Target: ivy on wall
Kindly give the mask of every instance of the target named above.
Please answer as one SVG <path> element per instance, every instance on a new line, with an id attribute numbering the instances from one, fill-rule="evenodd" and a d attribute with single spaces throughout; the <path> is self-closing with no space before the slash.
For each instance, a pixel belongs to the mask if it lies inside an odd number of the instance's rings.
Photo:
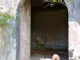
<path id="1" fill-rule="evenodd" d="M 13 16 L 10 15 L 10 11 L 6 12 L 4 12 L 4 13 L 0 11 L 0 27 L 7 26 L 9 27 L 9 21 L 13 20 Z M 3 10 L 3 7 L 0 7 L 0 10 Z"/>
<path id="2" fill-rule="evenodd" d="M 8 21 L 12 20 L 13 17 L 8 13 L 10 12 L 6 12 L 4 13 L 0 12 L 0 27 L 7 26 L 9 26 L 9 22 Z"/>
<path id="3" fill-rule="evenodd" d="M 52 1 L 47 0 L 43 0 L 42 3 L 44 2 L 48 2 L 49 3 L 45 6 L 44 7 L 50 6 L 51 7 L 52 7 L 57 4 L 62 4 L 60 5 L 66 6 L 65 2 L 62 0 L 50 0 Z"/>
<path id="4" fill-rule="evenodd" d="M 65 7 L 66 5 L 63 0 L 53 0 L 54 4 L 55 3 L 63 4 Z"/>
<path id="5" fill-rule="evenodd" d="M 63 2 L 63 0 L 53 0 L 53 2 Z"/>

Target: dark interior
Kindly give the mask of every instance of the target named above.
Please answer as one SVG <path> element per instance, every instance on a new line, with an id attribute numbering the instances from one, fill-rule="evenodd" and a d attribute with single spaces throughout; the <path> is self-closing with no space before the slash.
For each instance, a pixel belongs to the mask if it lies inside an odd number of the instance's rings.
<path id="1" fill-rule="evenodd" d="M 67 7 L 60 3 L 54 3 L 54 6 L 51 6 L 47 4 L 52 3 L 51 1 L 45 2 L 42 0 L 31 0 L 31 16 L 32 14 L 31 23 L 31 28 L 32 26 L 31 31 L 31 55 L 37 54 L 46 55 L 54 55 L 52 54 L 57 53 L 61 56 L 66 57 L 64 58 L 68 59 L 68 14 Z"/>

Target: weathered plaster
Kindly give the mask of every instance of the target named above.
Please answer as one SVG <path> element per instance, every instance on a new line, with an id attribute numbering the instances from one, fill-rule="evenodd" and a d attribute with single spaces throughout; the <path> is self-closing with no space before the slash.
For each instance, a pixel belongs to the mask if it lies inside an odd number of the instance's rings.
<path id="1" fill-rule="evenodd" d="M 26 0 L 26 1 L 22 7 L 21 9 L 20 22 L 21 20 L 20 29 L 20 60 L 27 60 L 25 59 L 30 60 L 30 42 L 31 38 L 30 40 L 31 36 L 31 4 L 30 0 Z"/>
<path id="2" fill-rule="evenodd" d="M 1 46 L 0 51 L 0 60 L 16 60 L 16 45 L 15 32 L 13 35 L 12 33 L 15 29 L 15 18 L 16 14 L 15 16 L 16 12 L 17 6 L 20 0 L 0 0 L 0 12 L 4 13 L 5 12 L 9 12 L 11 15 L 12 17 L 14 14 L 14 18 L 13 21 L 8 21 L 10 25 L 10 29 L 7 27 L 2 26 L 4 27 L 0 27 L 0 48 Z"/>
<path id="3" fill-rule="evenodd" d="M 19 58 L 23 60 L 27 60 L 25 59 L 30 60 L 30 54 L 28 56 L 28 53 L 30 53 L 30 44 L 28 46 L 28 43 L 30 43 L 30 21 L 29 22 L 30 18 L 30 11 L 29 12 L 28 7 L 30 9 L 30 5 L 32 4 L 27 4 L 31 2 L 29 0 L 25 1 L 27 0 L 20 0 L 22 1 L 17 0 L 19 2 L 17 3 L 16 1 L 16 0 L 14 1 L 15 0 L 7 0 L 9 1 L 6 0 L 7 2 L 6 1 L 7 5 L 6 7 L 10 6 L 8 7 L 12 9 L 13 9 L 12 11 L 11 9 L 12 12 L 16 12 L 16 9 L 17 9 L 17 19 L 18 17 L 16 24 L 16 30 L 17 34 L 16 32 L 17 46 L 17 54 L 18 54 L 16 58 L 18 59 L 16 60 L 19 60 Z M 69 28 L 68 32 L 69 31 L 68 35 L 69 33 L 68 37 L 69 36 L 68 40 L 69 42 L 69 57 L 70 55 L 69 59 L 71 59 L 75 58 L 76 55 L 77 59 L 78 60 L 80 59 L 79 51 L 80 53 L 80 24 L 79 26 L 80 22 L 80 11 L 79 13 L 80 9 L 80 0 L 65 0 L 68 10 L 69 18 L 68 22 Z M 23 17 L 22 15 L 21 20 L 20 22 L 20 13 L 22 13 Z M 5 8 L 5 6 L 3 11 L 7 10 L 8 12 L 8 8 Z M 21 44 L 21 48 L 22 46 L 23 48 L 24 49 L 20 48 L 20 42 Z M 21 37 L 21 42 L 20 41 L 20 35 Z M 23 4 L 25 3 L 28 5 L 25 5 Z M 3 1 L 5 2 L 5 0 L 0 0 Z M 11 5 L 8 3 L 11 2 Z M 18 4 L 18 8 L 16 5 L 16 3 L 17 5 Z M 27 47 L 25 49 L 24 45 L 25 46 Z M 28 17 L 24 17 L 24 15 L 26 16 Z M 20 29 L 21 27 L 21 31 L 20 33 Z M 16 6 L 16 8 L 14 9 L 15 6 Z M 26 22 L 27 19 L 28 22 Z M 27 39 L 25 39 L 26 36 Z M 28 48 L 29 48 L 29 50 L 27 50 Z M 70 56 L 71 53 L 72 56 Z M 14 3 L 15 5 L 14 7 Z M 0 6 L 2 6 L 1 4 Z M 21 12 L 20 11 L 21 8 Z M 15 11 L 13 11 L 13 10 L 15 10 Z M 28 18 L 29 16 L 29 20 Z M 20 53 L 21 51 L 21 55 Z M 19 56 L 20 54 L 20 58 Z M 23 6 L 24 5 L 24 8 Z M 25 19 L 22 19 L 23 18 Z M 72 51 L 73 50 L 75 51 Z"/>
<path id="4" fill-rule="evenodd" d="M 68 34 L 69 39 L 68 37 L 69 45 L 69 60 L 74 59 L 75 59 L 79 60 L 80 58 L 79 59 L 80 54 L 79 56 L 80 50 L 80 11 L 79 13 L 80 9 L 80 1 L 78 0 L 64 0 L 66 3 L 68 9 L 68 13 L 69 17 L 68 19 L 69 31 L 68 29 L 69 33 L 68 32 L 69 36 Z M 75 51 L 72 51 L 73 50 Z M 72 55 L 72 56 L 71 57 L 71 55 Z"/>
<path id="5" fill-rule="evenodd" d="M 11 14 L 11 15 L 15 15 L 16 14 L 16 10 L 20 0 L 0 0 L 0 8 L 2 7 L 2 11 L 1 8 L 0 11 L 3 12 L 9 11 Z"/>
<path id="6" fill-rule="evenodd" d="M 68 36 L 69 38 L 68 39 L 69 43 L 68 41 L 69 45 L 69 54 L 70 58 L 68 59 L 72 59 L 76 57 L 71 57 L 75 55 L 77 58 L 80 58 L 80 56 L 77 54 L 75 53 L 79 53 L 79 49 L 80 43 L 79 38 L 80 40 L 80 34 L 79 29 L 80 31 L 80 24 L 79 26 L 80 20 L 79 21 L 80 17 L 80 11 L 79 13 L 80 9 L 79 7 L 80 5 L 80 1 L 78 0 L 64 0 L 66 3 L 68 10 L 69 18 L 68 22 L 69 28 L 68 32 L 69 31 Z M 25 0 L 21 0 L 22 2 L 25 2 Z M 71 53 L 72 56 L 70 56 Z M 23 4 L 25 3 L 21 3 Z M 21 6 L 22 6 L 22 5 L 21 4 Z M 76 41 L 76 42 L 75 43 L 75 41 Z M 75 47 L 74 48 L 74 46 L 75 46 Z M 72 51 L 73 50 L 75 51 Z"/>
<path id="7" fill-rule="evenodd" d="M 13 47 L 12 43 L 14 42 L 11 42 L 8 35 L 10 35 L 8 33 L 8 29 L 5 27 L 0 27 L 0 60 L 8 60 L 10 59 L 7 59 L 11 57 L 9 56 L 11 53 L 11 51 Z M 12 57 L 11 59 L 13 59 Z M 14 59 L 15 59 L 15 58 L 14 57 Z"/>

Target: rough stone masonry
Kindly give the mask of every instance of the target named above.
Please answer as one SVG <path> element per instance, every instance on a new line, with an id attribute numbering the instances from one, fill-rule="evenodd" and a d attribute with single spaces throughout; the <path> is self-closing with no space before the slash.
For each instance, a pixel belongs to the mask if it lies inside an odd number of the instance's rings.
<path id="1" fill-rule="evenodd" d="M 68 26 L 69 24 L 68 31 L 68 40 L 69 46 L 68 44 L 69 48 L 68 47 L 69 50 L 69 60 L 74 59 L 80 60 L 80 54 L 79 56 L 80 48 L 80 11 L 79 13 L 80 9 L 80 0 L 64 0 L 67 6 L 69 18 L 68 16 Z M 29 2 L 28 4 L 29 0 L 26 1 L 28 2 L 24 2 L 27 0 L 20 0 L 22 1 L 18 0 L 8 0 L 4 1 L 6 0 L 1 0 L 0 4 L 0 8 L 2 5 L 3 9 L 3 12 L 9 9 L 10 8 L 12 9 L 9 11 L 13 12 L 13 9 L 16 15 L 16 11 L 17 9 L 17 14 L 19 19 L 16 23 L 16 29 L 17 27 L 16 31 L 17 30 L 16 36 L 17 34 L 16 39 L 18 39 L 17 43 L 20 43 L 20 40 L 19 42 L 20 38 L 20 37 L 25 36 L 25 35 L 26 34 L 22 35 L 23 33 L 20 32 L 20 28 L 24 25 L 24 23 L 23 25 L 24 21 L 29 21 L 27 22 L 29 23 L 25 23 L 25 26 L 27 26 L 28 26 L 27 29 L 27 31 L 26 33 L 29 34 L 28 31 L 30 32 L 30 29 L 31 27 L 27 25 L 30 25 L 32 23 L 30 23 L 30 17 L 28 16 L 30 16 L 31 13 L 28 13 L 29 11 L 27 10 L 30 10 L 29 6 L 30 8 L 30 4 Z M 29 57 L 29 58 L 25 58 L 24 57 L 26 57 L 26 54 L 28 53 L 24 54 L 26 52 L 24 51 L 31 53 L 29 51 L 28 49 L 27 51 L 26 50 L 25 51 L 26 47 L 24 47 L 24 50 L 23 52 L 22 50 L 23 48 L 20 48 L 20 52 L 17 51 L 18 53 L 22 53 L 23 54 L 21 55 L 25 55 L 21 57 L 20 55 L 20 57 L 18 55 L 17 60 L 19 60 L 19 58 L 21 59 L 20 60 L 24 59 L 24 60 L 28 59 L 26 60 L 30 60 L 30 58 L 30 55 L 27 56 L 28 57 Z M 22 15 L 22 18 L 19 14 L 27 15 L 29 18 L 29 20 L 27 17 L 26 19 L 25 17 L 27 16 L 25 16 L 23 17 Z M 25 18 L 23 21 L 21 26 L 20 25 L 20 21 L 21 23 L 20 18 L 24 19 L 24 18 Z M 3 59 L 6 58 L 2 55 L 1 54 L 0 52 L 0 57 L 2 57 L 4 58 L 1 60 L 5 60 L 7 59 Z M 26 35 L 27 38 L 29 38 L 28 41 L 29 39 L 29 44 L 30 42 L 30 35 Z M 24 45 L 24 42 L 24 41 L 20 44 Z M 26 30 L 26 27 L 24 30 L 24 34 Z M 25 41 L 26 44 L 27 42 L 27 40 L 24 39 Z M 26 12 L 25 8 L 28 7 Z M 5 56 L 6 56 L 9 54 L 7 53 Z M 30 48 L 30 45 L 27 46 Z M 22 10 L 19 9 L 23 8 L 22 9 Z M 18 44 L 17 47 L 19 46 Z M 1 51 L 1 46 L 0 49 Z M 5 4 L 5 8 L 4 6 Z M 28 14 L 26 14 L 27 12 Z M 9 58 L 8 60 L 10 60 Z M 14 60 L 13 58 L 12 60 Z M 24 4 L 25 3 L 27 4 Z M 18 38 L 19 37 L 19 40 Z M 22 39 L 24 38 L 21 38 Z M 14 55 L 14 52 L 13 53 Z M 28 28 L 29 27 L 29 29 Z"/>

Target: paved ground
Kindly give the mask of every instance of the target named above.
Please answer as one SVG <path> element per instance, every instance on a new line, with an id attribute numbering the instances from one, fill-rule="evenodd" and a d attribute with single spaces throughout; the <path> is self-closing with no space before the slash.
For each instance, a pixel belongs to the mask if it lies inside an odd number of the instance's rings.
<path id="1" fill-rule="evenodd" d="M 60 50 L 48 49 L 42 49 L 44 50 L 36 49 L 32 49 L 31 52 L 31 60 L 41 60 L 39 59 L 44 57 L 45 58 L 50 58 L 54 55 L 52 54 L 58 54 L 60 56 L 60 60 L 68 60 L 68 50 L 62 50 L 58 49 Z"/>
<path id="2" fill-rule="evenodd" d="M 51 58 L 53 56 L 51 55 L 43 55 L 35 54 L 31 56 L 31 60 L 41 60 L 39 59 L 43 57 L 46 58 Z M 60 56 L 60 60 L 68 60 L 68 59 Z"/>

